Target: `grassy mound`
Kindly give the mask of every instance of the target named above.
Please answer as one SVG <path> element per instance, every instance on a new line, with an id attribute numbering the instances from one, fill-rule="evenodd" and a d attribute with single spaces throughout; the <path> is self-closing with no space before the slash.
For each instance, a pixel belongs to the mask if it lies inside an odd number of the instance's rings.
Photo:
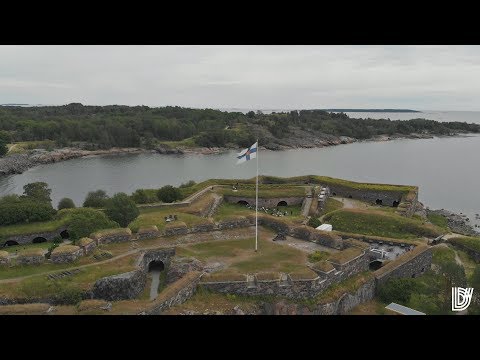
<path id="1" fill-rule="evenodd" d="M 439 236 L 444 231 L 436 226 L 424 223 L 420 220 L 403 217 L 399 215 L 378 211 L 354 209 L 341 209 L 326 215 L 324 221 L 333 225 L 334 230 L 352 233 L 377 236 L 382 236 L 396 238 L 404 238 L 433 237 Z"/>

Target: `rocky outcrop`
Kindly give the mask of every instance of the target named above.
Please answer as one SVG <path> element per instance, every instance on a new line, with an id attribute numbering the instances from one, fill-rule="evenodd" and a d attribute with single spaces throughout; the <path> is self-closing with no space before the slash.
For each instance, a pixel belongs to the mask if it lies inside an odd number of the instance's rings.
<path id="1" fill-rule="evenodd" d="M 85 237 L 86 238 L 81 238 L 77 243 L 78 246 L 82 249 L 83 253 L 85 256 L 91 253 L 96 247 L 96 243 L 93 239 Z"/>
<path id="2" fill-rule="evenodd" d="M 172 148 L 171 146 L 164 144 L 160 144 L 156 146 L 154 150 L 158 153 L 161 154 L 183 154 L 183 151 L 177 148 Z"/>
<path id="3" fill-rule="evenodd" d="M 469 223 L 469 219 L 465 215 L 461 214 L 457 214 L 447 210 L 442 209 L 440 210 L 427 210 L 427 214 L 435 214 L 440 215 L 446 218 L 447 224 L 451 231 L 460 234 L 468 236 L 478 236 L 478 233 L 474 229 Z"/>

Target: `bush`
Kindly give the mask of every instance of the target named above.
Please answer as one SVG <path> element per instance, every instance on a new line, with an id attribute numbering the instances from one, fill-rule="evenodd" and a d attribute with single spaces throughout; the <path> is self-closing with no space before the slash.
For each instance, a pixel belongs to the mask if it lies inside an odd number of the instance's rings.
<path id="1" fill-rule="evenodd" d="M 110 219 L 118 223 L 123 227 L 127 227 L 129 223 L 139 216 L 139 211 L 135 203 L 124 193 L 117 193 L 108 201 L 105 212 Z"/>
<path id="2" fill-rule="evenodd" d="M 9 196 L 1 199 L 0 202 L 0 225 L 8 225 L 26 222 L 46 221 L 51 220 L 55 212 L 50 203 L 46 202 L 36 201 L 33 199 L 27 197 Z"/>
<path id="3" fill-rule="evenodd" d="M 88 237 L 90 234 L 102 229 L 115 228 L 119 227 L 118 223 L 111 220 L 101 211 L 89 208 L 76 208 L 78 209 L 62 210 L 59 214 L 58 218 L 67 218 L 65 222 L 68 226 L 70 237 L 73 240 L 79 239 L 83 237 Z"/>
<path id="4" fill-rule="evenodd" d="M 64 305 L 75 305 L 82 301 L 83 295 L 83 291 L 79 289 L 75 288 L 60 288 L 56 293 L 54 297 L 54 302 L 55 304 Z"/>
<path id="5" fill-rule="evenodd" d="M 171 203 L 177 200 L 181 199 L 182 195 L 179 189 L 170 185 L 168 185 L 163 187 L 158 190 L 157 195 L 159 199 L 160 200 L 167 203 Z"/>
<path id="6" fill-rule="evenodd" d="M 390 279 L 384 284 L 380 286 L 378 291 L 378 295 L 381 300 L 386 303 L 394 302 L 402 304 L 408 304 L 411 296 L 415 291 L 417 286 L 415 280 L 410 278 L 393 278 L 395 279 Z"/>
<path id="7" fill-rule="evenodd" d="M 83 204 L 83 207 L 101 208 L 105 207 L 107 202 L 109 198 L 105 191 L 103 190 L 96 190 L 98 191 L 93 191 L 88 193 L 85 200 Z"/>
<path id="8" fill-rule="evenodd" d="M 329 253 L 317 250 L 317 251 L 308 255 L 308 258 L 310 262 L 316 262 L 327 259 L 329 257 Z"/>
<path id="9" fill-rule="evenodd" d="M 311 227 L 316 228 L 322 224 L 320 220 L 318 218 L 312 217 L 311 217 L 308 222 L 307 225 Z"/>
<path id="10" fill-rule="evenodd" d="M 153 203 L 158 202 L 157 191 L 158 190 L 150 189 L 137 189 L 131 196 L 132 200 L 136 203 L 138 204 L 142 204 Z"/>
<path id="11" fill-rule="evenodd" d="M 75 205 L 72 199 L 68 198 L 62 198 L 59 202 L 58 206 L 58 210 L 70 208 L 75 208 Z"/>

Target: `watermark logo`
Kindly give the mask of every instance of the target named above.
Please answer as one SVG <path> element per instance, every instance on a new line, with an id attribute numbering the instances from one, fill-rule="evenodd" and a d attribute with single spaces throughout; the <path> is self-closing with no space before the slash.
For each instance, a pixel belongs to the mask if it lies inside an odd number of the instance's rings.
<path id="1" fill-rule="evenodd" d="M 472 297 L 474 288 L 470 288 L 452 287 L 452 311 L 462 311 L 467 309 L 471 302 Z"/>

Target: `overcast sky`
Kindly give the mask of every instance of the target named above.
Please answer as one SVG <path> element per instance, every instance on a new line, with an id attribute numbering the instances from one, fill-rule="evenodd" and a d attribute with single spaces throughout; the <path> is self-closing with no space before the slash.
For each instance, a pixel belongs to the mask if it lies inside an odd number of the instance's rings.
<path id="1" fill-rule="evenodd" d="M 61 104 L 76 102 L 91 105 L 119 104 L 157 106 L 174 105 L 203 108 L 280 109 L 335 108 L 408 108 L 422 110 L 480 110 L 480 46 L 0 46 L 0 103 Z"/>

